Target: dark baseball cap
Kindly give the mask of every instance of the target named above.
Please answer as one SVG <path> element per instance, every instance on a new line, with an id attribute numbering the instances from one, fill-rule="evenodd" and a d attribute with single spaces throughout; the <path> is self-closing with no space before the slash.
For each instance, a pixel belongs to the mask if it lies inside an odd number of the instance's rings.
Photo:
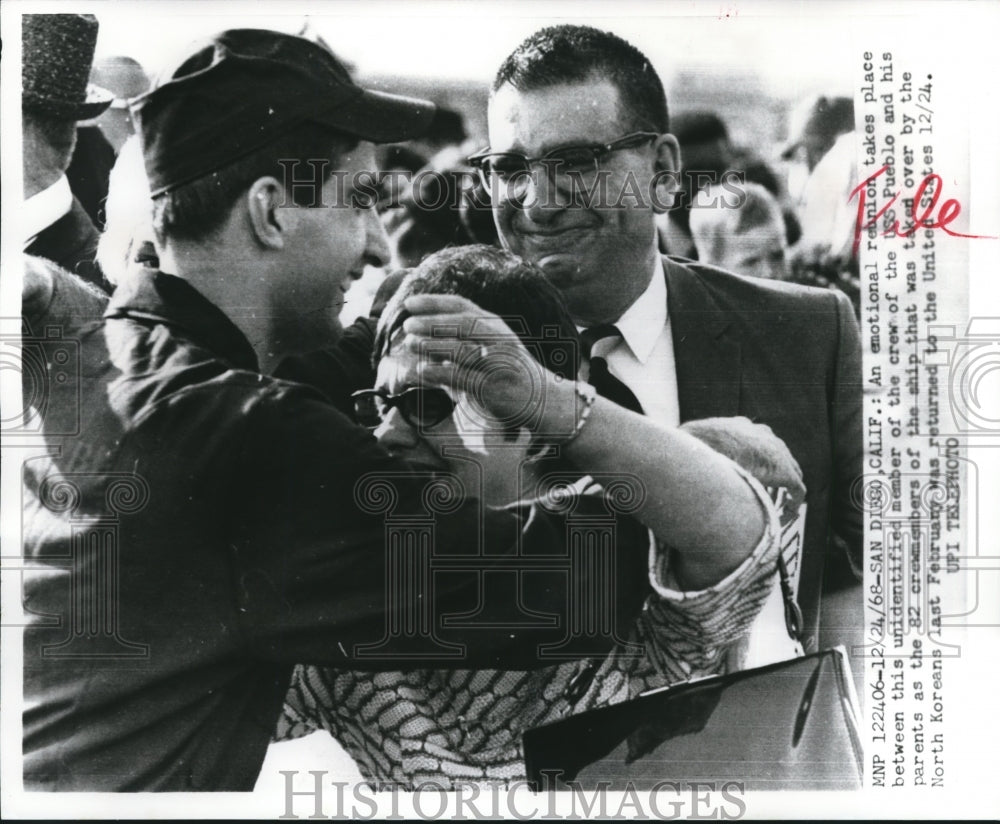
<path id="1" fill-rule="evenodd" d="M 304 37 L 266 30 L 239 29 L 222 32 L 192 51 L 175 70 L 158 82 L 153 89 L 130 103 L 138 128 L 153 197 L 219 169 L 271 143 L 305 122 L 317 123 L 353 137 L 377 143 L 397 142 L 421 135 L 429 127 L 436 107 L 429 101 L 365 89 L 356 85 L 341 62 L 326 47 Z"/>

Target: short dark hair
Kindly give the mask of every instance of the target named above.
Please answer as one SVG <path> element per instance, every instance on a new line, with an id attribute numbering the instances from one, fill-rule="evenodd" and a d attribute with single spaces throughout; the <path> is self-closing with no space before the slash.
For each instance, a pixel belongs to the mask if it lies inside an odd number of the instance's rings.
<path id="1" fill-rule="evenodd" d="M 622 116 L 628 120 L 627 128 L 665 133 L 669 131 L 669 120 L 666 96 L 659 76 L 646 56 L 631 44 L 614 34 L 590 27 L 574 25 L 560 25 L 541 29 L 524 40 L 500 66 L 492 86 L 493 93 L 506 83 L 521 92 L 540 89 L 566 83 L 578 83 L 605 78 L 617 87 L 623 109 Z"/>
<path id="2" fill-rule="evenodd" d="M 378 325 L 373 354 L 374 364 L 387 354 L 395 334 L 409 315 L 403 305 L 405 298 L 418 294 L 453 294 L 467 298 L 483 309 L 502 317 L 525 344 L 529 352 L 549 370 L 571 380 L 575 379 L 579 365 L 579 341 L 578 334 L 561 294 L 537 267 L 508 251 L 487 244 L 445 248 L 429 256 L 403 280 L 382 314 Z"/>
<path id="3" fill-rule="evenodd" d="M 718 140 L 729 141 L 728 130 L 722 118 L 714 112 L 702 110 L 675 113 L 672 132 L 677 139 L 683 152 L 685 144 L 709 142 Z"/>
<path id="4" fill-rule="evenodd" d="M 317 123 L 305 122 L 271 143 L 244 156 L 213 172 L 153 198 L 153 228 L 159 243 L 167 239 L 197 241 L 207 238 L 224 223 L 237 199 L 259 178 L 271 175 L 284 182 L 288 196 L 296 205 L 311 206 L 310 186 L 292 186 L 280 161 L 296 160 L 302 163 L 312 160 L 327 160 L 332 162 L 326 168 L 328 178 L 336 171 L 339 157 L 359 144 L 357 139 Z M 301 177 L 308 177 L 311 167 L 297 173 Z"/>

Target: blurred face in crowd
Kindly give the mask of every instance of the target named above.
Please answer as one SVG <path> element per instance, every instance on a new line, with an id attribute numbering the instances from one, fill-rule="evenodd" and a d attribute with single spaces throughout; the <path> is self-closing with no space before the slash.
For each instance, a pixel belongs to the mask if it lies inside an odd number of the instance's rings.
<path id="1" fill-rule="evenodd" d="M 664 135 L 633 147 L 613 152 L 600 161 L 600 169 L 607 172 L 607 197 L 597 196 L 589 204 L 581 191 L 572 192 L 553 183 L 542 164 L 532 165 L 531 178 L 522 198 L 493 196 L 494 217 L 502 243 L 506 248 L 536 264 L 562 293 L 576 322 L 581 326 L 616 320 L 648 286 L 658 254 L 654 214 L 671 205 L 676 176 L 662 176 L 656 199 L 649 194 L 657 170 L 678 170 L 679 154 L 673 136 Z M 621 114 L 618 88 L 609 81 L 597 78 L 589 82 L 565 84 L 521 92 L 508 85 L 501 86 L 490 101 L 488 116 L 490 147 L 492 152 L 515 152 L 534 158 L 563 147 L 608 144 L 636 130 Z"/>
<path id="2" fill-rule="evenodd" d="M 802 144 L 802 151 L 805 156 L 805 162 L 810 172 L 814 170 L 815 168 L 832 146 L 837 136 L 820 133 L 808 133 L 803 137 Z"/>
<path id="3" fill-rule="evenodd" d="M 129 109 L 125 106 L 118 105 L 117 101 L 113 105 L 94 121 L 115 151 L 119 152 L 128 139 L 135 134 L 135 126 Z"/>
<path id="4" fill-rule="evenodd" d="M 705 207 L 691 209 L 690 226 L 699 261 L 746 276 L 782 280 L 788 277 L 786 258 L 786 228 L 780 206 L 771 194 L 761 185 L 745 182 L 742 201 L 730 201 L 727 196 L 731 194 L 724 186 L 709 186 L 705 192 Z"/>
<path id="5" fill-rule="evenodd" d="M 481 498 L 485 504 L 496 506 L 507 504 L 520 497 L 520 469 L 527 455 L 531 434 L 523 427 L 512 430 L 491 416 L 467 393 L 451 389 L 431 388 L 417 390 L 419 355 L 400 345 L 403 336 L 399 335 L 396 342 L 378 364 L 375 389 L 387 395 L 397 397 L 410 390 L 409 395 L 387 405 L 383 399 L 374 401 L 382 410 L 382 419 L 373 434 L 388 451 L 409 461 L 416 469 L 452 473 L 457 476 L 468 494 Z M 368 415 L 359 415 L 359 419 L 366 423 Z"/>
<path id="6" fill-rule="evenodd" d="M 787 278 L 785 231 L 783 223 L 773 221 L 766 224 L 755 226 L 742 233 L 732 236 L 719 260 L 705 261 L 745 276 L 782 280 Z"/>

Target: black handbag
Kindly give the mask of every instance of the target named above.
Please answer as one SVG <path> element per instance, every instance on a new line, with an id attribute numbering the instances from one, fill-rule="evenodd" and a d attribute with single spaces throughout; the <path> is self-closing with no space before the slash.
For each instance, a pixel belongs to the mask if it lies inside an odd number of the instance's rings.
<path id="1" fill-rule="evenodd" d="M 536 791 L 565 789 L 654 790 L 664 782 L 739 782 L 744 790 L 833 790 L 860 789 L 862 782 L 862 747 L 857 721 L 857 701 L 846 651 L 839 647 L 786 661 L 655 690 L 625 702 L 576 715 L 523 733 L 527 779 Z"/>

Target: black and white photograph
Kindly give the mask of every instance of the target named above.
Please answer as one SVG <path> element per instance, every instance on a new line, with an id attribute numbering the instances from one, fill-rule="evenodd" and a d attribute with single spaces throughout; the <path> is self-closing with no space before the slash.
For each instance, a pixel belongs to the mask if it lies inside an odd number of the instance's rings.
<path id="1" fill-rule="evenodd" d="M 0 10 L 3 196 L 0 358 L 2 436 L 0 793 L 7 818 L 543 819 L 992 818 L 1000 803 L 991 754 L 1000 726 L 985 704 L 1000 672 L 1000 460 L 1000 117 L 994 104 L 1000 2 L 463 2 L 455 0 L 5 2 Z"/>

